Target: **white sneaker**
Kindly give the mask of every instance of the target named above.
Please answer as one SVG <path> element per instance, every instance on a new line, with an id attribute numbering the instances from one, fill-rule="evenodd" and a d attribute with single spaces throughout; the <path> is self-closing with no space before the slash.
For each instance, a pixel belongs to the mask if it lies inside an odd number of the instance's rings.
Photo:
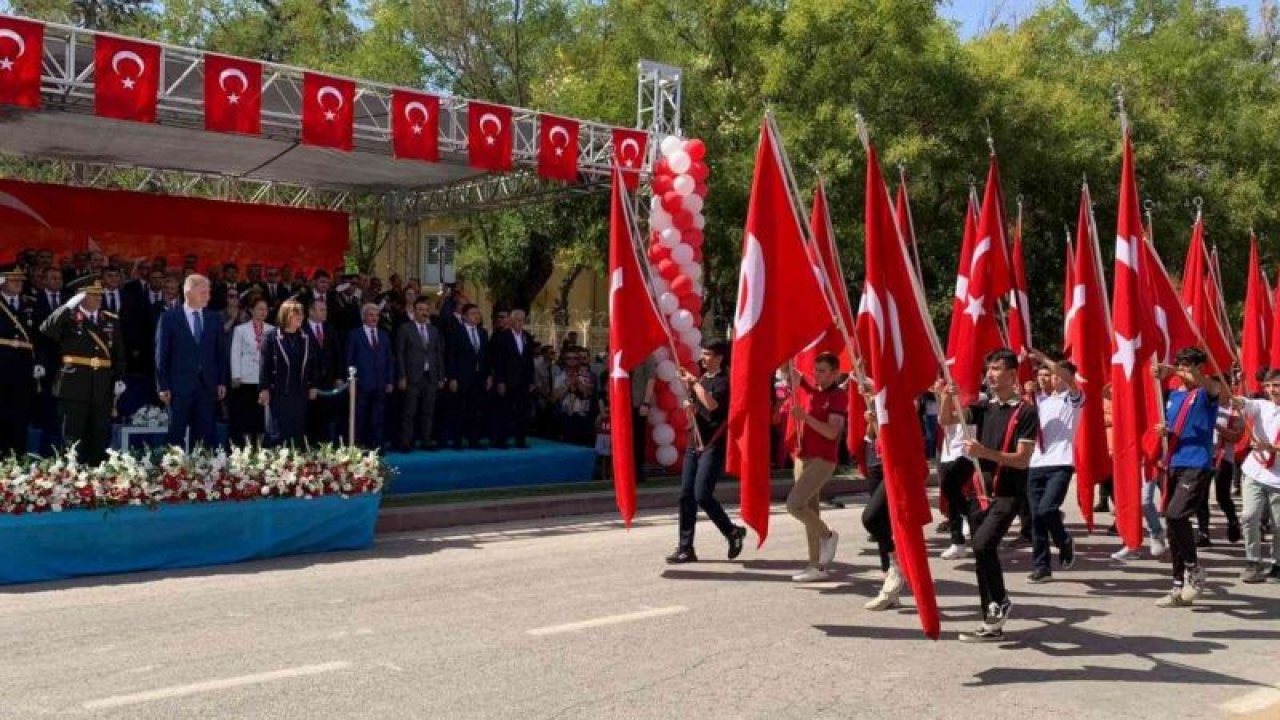
<path id="1" fill-rule="evenodd" d="M 1206 573 L 1202 565 L 1198 565 L 1193 568 L 1186 570 L 1184 574 L 1185 581 L 1181 593 L 1182 600 L 1188 604 L 1190 604 L 1202 594 L 1204 590 L 1206 578 Z"/>
<path id="2" fill-rule="evenodd" d="M 1111 554 L 1111 559 L 1122 562 L 1141 559 L 1141 555 L 1140 551 L 1126 547 L 1122 547 L 1119 551 Z"/>
<path id="3" fill-rule="evenodd" d="M 1149 551 L 1152 558 L 1158 558 L 1164 555 L 1167 551 L 1166 543 L 1161 538 L 1155 537 L 1151 537 L 1149 541 Z"/>
<path id="4" fill-rule="evenodd" d="M 804 583 L 819 582 L 828 579 L 829 575 L 828 571 L 815 567 L 809 567 L 804 571 L 791 577 L 792 581 L 798 583 Z"/>
<path id="5" fill-rule="evenodd" d="M 831 531 L 829 536 L 820 541 L 820 564 L 824 567 L 828 567 L 833 561 L 836 555 L 839 536 L 835 531 Z"/>
<path id="6" fill-rule="evenodd" d="M 896 564 L 891 564 L 884 581 L 881 590 L 881 594 L 887 594 L 896 596 L 900 594 L 905 584 L 905 579 L 899 568 Z"/>
<path id="7" fill-rule="evenodd" d="M 876 597 L 864 604 L 864 609 L 871 611 L 882 611 L 891 609 L 899 606 L 899 595 L 895 593 L 891 594 L 882 591 Z"/>
<path id="8" fill-rule="evenodd" d="M 956 560 L 962 558 L 968 554 L 969 550 L 968 545 L 952 544 L 947 549 L 942 552 L 940 557 L 945 560 Z"/>

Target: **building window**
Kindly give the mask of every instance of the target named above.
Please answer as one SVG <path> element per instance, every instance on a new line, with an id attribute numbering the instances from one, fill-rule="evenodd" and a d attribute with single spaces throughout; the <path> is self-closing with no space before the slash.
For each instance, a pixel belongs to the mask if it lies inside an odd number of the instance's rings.
<path id="1" fill-rule="evenodd" d="M 421 280 L 424 286 L 436 285 L 456 282 L 455 252 L 456 248 L 456 236 L 452 234 L 433 234 L 422 237 L 422 257 Z"/>

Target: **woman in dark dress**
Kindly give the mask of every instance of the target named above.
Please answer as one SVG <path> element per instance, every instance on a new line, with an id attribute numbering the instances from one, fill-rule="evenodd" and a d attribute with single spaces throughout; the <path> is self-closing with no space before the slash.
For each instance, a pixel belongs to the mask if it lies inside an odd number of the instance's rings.
<path id="1" fill-rule="evenodd" d="M 270 414 L 276 429 L 276 442 L 280 445 L 301 445 L 305 440 L 308 402 L 317 396 L 320 356 L 317 348 L 313 348 L 307 334 L 301 331 L 304 316 L 302 305 L 295 300 L 288 300 L 281 305 L 278 315 L 278 326 L 267 334 L 263 343 L 259 402 L 270 409 Z"/>

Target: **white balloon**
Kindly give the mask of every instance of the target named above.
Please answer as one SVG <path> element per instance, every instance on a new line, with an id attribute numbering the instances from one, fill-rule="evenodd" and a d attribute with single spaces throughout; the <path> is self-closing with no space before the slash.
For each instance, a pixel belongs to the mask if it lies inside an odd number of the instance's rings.
<path id="1" fill-rule="evenodd" d="M 667 162 L 672 171 L 678 175 L 687 173 L 691 166 L 691 157 L 682 150 L 669 156 Z"/>
<path id="2" fill-rule="evenodd" d="M 648 418 L 649 424 L 655 427 L 667 422 L 667 415 L 665 411 L 656 407 L 651 407 L 649 411 Z"/>
<path id="3" fill-rule="evenodd" d="M 680 341 L 692 349 L 700 349 L 702 339 L 702 335 L 699 328 L 694 327 L 680 334 Z"/>
<path id="4" fill-rule="evenodd" d="M 660 147 L 661 152 L 664 157 L 669 157 L 682 150 L 684 143 L 678 136 L 670 135 L 661 140 Z"/>
<path id="5" fill-rule="evenodd" d="M 680 309 L 671 315 L 670 321 L 672 328 L 677 332 L 683 334 L 693 327 L 693 316 L 688 310 Z"/>
<path id="6" fill-rule="evenodd" d="M 653 213 L 664 209 L 661 202 L 661 197 L 655 194 L 650 201 L 650 212 Z"/>
<path id="7" fill-rule="evenodd" d="M 652 284 L 656 295 L 660 296 L 670 291 L 670 287 L 666 280 L 659 274 L 656 267 L 651 264 L 652 276 Z M 666 352 L 665 348 L 659 348 L 659 354 Z M 660 356 L 664 359 L 668 356 Z"/>
<path id="8" fill-rule="evenodd" d="M 669 467 L 675 465 L 679 457 L 677 449 L 672 445 L 663 445 L 658 447 L 655 453 L 655 458 L 659 464 L 665 467 Z"/>
<path id="9" fill-rule="evenodd" d="M 669 227 L 659 233 L 659 242 L 664 246 L 668 248 L 674 248 L 681 243 L 682 233 L 673 227 Z"/>
<path id="10" fill-rule="evenodd" d="M 680 241 L 677 245 L 671 246 L 671 259 L 679 265 L 686 265 L 692 262 L 694 255 L 693 248 L 689 245 Z"/>
<path id="11" fill-rule="evenodd" d="M 671 392 L 678 400 L 683 401 L 687 394 L 687 389 L 681 380 L 678 379 L 668 382 L 668 387 Z"/>
<path id="12" fill-rule="evenodd" d="M 688 196 L 692 194 L 696 187 L 696 182 L 689 174 L 681 174 L 676 176 L 673 182 L 673 188 L 676 193 L 681 196 Z"/>
<path id="13" fill-rule="evenodd" d="M 650 225 L 653 230 L 660 233 L 673 227 L 673 223 L 671 215 L 661 208 L 657 208 L 651 212 L 650 219 Z"/>
<path id="14" fill-rule="evenodd" d="M 691 262 L 690 264 L 680 266 L 681 272 L 693 281 L 697 281 L 701 279 L 703 271 L 700 264 Z"/>
<path id="15" fill-rule="evenodd" d="M 695 214 L 693 220 L 693 224 L 694 228 L 701 231 L 705 228 L 705 218 L 700 212 Z"/>
<path id="16" fill-rule="evenodd" d="M 704 289 L 702 283 L 698 280 L 693 280 L 691 291 L 696 295 L 701 296 L 705 295 L 704 294 Z"/>
<path id="17" fill-rule="evenodd" d="M 673 427 L 667 423 L 655 426 L 652 434 L 655 444 L 662 446 L 671 445 L 675 439 L 675 432 Z"/>
<path id="18" fill-rule="evenodd" d="M 697 215 L 701 214 L 704 207 L 704 200 L 701 196 L 694 194 L 686 196 L 683 200 L 684 208 Z"/>
<path id="19" fill-rule="evenodd" d="M 668 382 L 678 377 L 678 369 L 675 363 L 670 360 L 665 360 L 657 364 L 655 372 L 660 379 Z"/>
<path id="20" fill-rule="evenodd" d="M 664 315 L 669 315 L 674 312 L 679 308 L 679 300 L 672 292 L 665 292 L 658 296 L 658 302 L 659 308 Z"/>

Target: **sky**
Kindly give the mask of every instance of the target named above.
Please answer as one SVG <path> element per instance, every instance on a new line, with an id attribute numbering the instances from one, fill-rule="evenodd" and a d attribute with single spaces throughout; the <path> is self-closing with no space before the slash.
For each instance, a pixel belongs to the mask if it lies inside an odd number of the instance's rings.
<path id="1" fill-rule="evenodd" d="M 1026 16 L 1039 4 L 1040 0 L 943 0 L 939 9 L 942 16 L 958 24 L 961 36 L 966 39 L 974 36 L 991 25 L 991 18 L 994 13 L 999 20 L 998 24 L 1007 23 Z M 1245 8 L 1252 24 L 1256 23 L 1261 0 L 1220 0 L 1220 5 Z"/>

